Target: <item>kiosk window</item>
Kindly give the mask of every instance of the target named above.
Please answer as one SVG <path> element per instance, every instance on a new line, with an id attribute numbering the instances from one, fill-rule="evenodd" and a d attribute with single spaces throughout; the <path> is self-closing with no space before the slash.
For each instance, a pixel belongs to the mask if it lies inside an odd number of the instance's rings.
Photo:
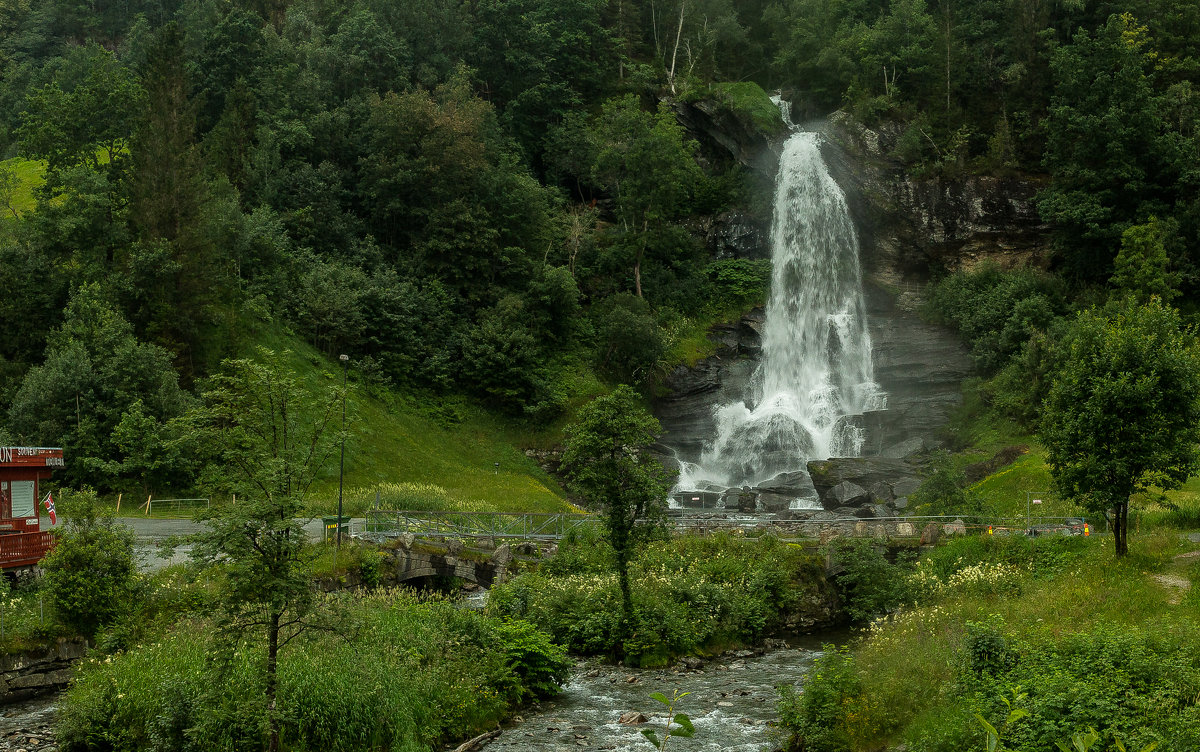
<path id="1" fill-rule="evenodd" d="M 15 518 L 30 517 L 36 516 L 36 503 L 34 485 L 34 481 L 12 481 L 10 485 L 11 509 L 11 517 Z"/>

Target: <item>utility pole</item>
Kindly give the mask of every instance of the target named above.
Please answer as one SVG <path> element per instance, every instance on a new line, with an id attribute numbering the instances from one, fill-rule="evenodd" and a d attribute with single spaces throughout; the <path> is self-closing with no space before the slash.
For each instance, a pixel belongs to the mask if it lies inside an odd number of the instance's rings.
<path id="1" fill-rule="evenodd" d="M 339 471 L 339 490 L 337 516 L 337 540 L 336 547 L 340 549 L 342 537 L 343 493 L 344 471 L 345 437 L 346 413 L 346 400 L 347 376 L 349 356 L 342 353 L 339 357 L 343 367 L 343 400 L 341 441 Z"/>

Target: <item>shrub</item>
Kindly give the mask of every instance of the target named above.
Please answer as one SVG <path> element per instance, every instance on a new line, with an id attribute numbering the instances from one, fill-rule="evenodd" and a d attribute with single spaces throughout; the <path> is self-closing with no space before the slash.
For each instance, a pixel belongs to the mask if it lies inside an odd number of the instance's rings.
<path id="1" fill-rule="evenodd" d="M 568 666 L 561 650 L 528 624 L 501 622 L 439 600 L 423 600 L 401 591 L 389 590 L 362 596 L 339 595 L 349 628 L 342 634 L 309 631 L 280 656 L 278 697 L 285 714 L 281 737 L 285 749 L 340 752 L 383 748 L 395 752 L 425 752 L 440 742 L 495 725 L 520 699 L 553 695 Z M 266 711 L 258 661 L 262 646 L 247 640 L 226 651 L 211 641 L 212 623 L 197 619 L 183 622 L 162 639 L 107 658 L 85 660 L 63 702 L 57 733 L 63 750 L 141 750 L 185 752 L 219 749 L 263 749 Z"/>
<path id="2" fill-rule="evenodd" d="M 1002 633 L 1003 621 L 994 617 L 983 623 L 967 622 L 964 643 L 965 667 L 971 675 L 981 677 L 996 677 L 1007 673 L 1017 665 L 1018 654 L 1011 649 L 1006 638 Z"/>
<path id="3" fill-rule="evenodd" d="M 108 518 L 96 517 L 94 493 L 86 492 L 75 496 L 70 505 L 75 511 L 67 521 L 66 529 L 55 547 L 43 560 L 41 565 L 45 573 L 46 591 L 57 617 L 63 624 L 85 636 L 92 637 L 104 625 L 112 622 L 130 606 L 135 569 L 132 532 Z"/>
<path id="4" fill-rule="evenodd" d="M 843 570 L 834 581 L 842 601 L 844 611 L 853 622 L 866 622 L 879 615 L 893 611 L 906 602 L 911 601 L 913 595 L 908 576 L 911 570 L 905 561 L 895 564 L 888 561 L 882 552 L 868 541 L 855 541 L 847 543 L 834 543 L 831 551 L 835 564 Z"/>
<path id="5" fill-rule="evenodd" d="M 610 549 L 590 542 L 591 534 L 583 533 L 574 544 L 564 539 L 557 555 L 538 570 L 493 588 L 487 610 L 491 614 L 528 619 L 554 636 L 555 640 L 574 652 L 595 655 L 623 655 L 626 662 L 635 665 L 662 665 L 673 656 L 690 654 L 734 643 L 752 641 L 782 626 L 802 596 L 825 597 L 822 575 L 811 569 L 805 554 L 772 538 L 753 541 L 722 535 L 655 541 L 643 548 L 629 567 L 634 610 L 633 629 L 622 639 L 619 628 L 620 593 L 609 563 Z"/>
<path id="6" fill-rule="evenodd" d="M 977 366 L 986 374 L 993 374 L 1005 366 L 1011 358 L 1021 352 L 1035 331 L 1046 331 L 1057 318 L 1065 313 L 1064 298 L 1059 284 L 1050 276 L 1029 270 L 1007 272 L 989 266 L 970 272 L 957 272 L 939 281 L 930 291 L 927 309 L 935 318 L 955 326 L 966 341 Z"/>
<path id="7" fill-rule="evenodd" d="M 780 726 L 792 735 L 786 747 L 791 752 L 848 752 L 851 748 L 851 717 L 863 701 L 863 690 L 853 656 L 845 646 L 837 648 L 826 644 L 824 654 L 817 659 L 805 680 L 802 693 L 797 693 L 792 685 L 781 685 L 779 706 Z"/>

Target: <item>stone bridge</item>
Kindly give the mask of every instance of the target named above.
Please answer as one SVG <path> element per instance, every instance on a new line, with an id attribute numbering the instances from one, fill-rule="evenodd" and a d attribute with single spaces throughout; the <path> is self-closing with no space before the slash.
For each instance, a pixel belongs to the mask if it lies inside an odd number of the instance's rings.
<path id="1" fill-rule="evenodd" d="M 383 584 L 397 584 L 426 577 L 454 577 L 486 587 L 505 581 L 513 561 L 538 561 L 544 553 L 543 548 L 535 544 L 503 544 L 496 547 L 477 544 L 467 547 L 461 540 L 417 538 L 410 533 L 393 538 L 397 545 L 380 549 L 385 558 L 381 565 L 380 579 Z"/>

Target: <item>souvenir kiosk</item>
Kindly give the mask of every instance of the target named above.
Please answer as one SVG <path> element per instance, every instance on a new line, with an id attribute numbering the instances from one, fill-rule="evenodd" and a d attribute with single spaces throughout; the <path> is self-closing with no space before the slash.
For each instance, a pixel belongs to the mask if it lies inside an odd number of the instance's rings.
<path id="1" fill-rule="evenodd" d="M 51 532 L 41 532 L 42 500 L 45 494 L 40 487 L 40 482 L 49 479 L 54 469 L 64 467 L 62 448 L 22 447 L 0 447 L 0 570 L 34 566 L 54 544 Z"/>

